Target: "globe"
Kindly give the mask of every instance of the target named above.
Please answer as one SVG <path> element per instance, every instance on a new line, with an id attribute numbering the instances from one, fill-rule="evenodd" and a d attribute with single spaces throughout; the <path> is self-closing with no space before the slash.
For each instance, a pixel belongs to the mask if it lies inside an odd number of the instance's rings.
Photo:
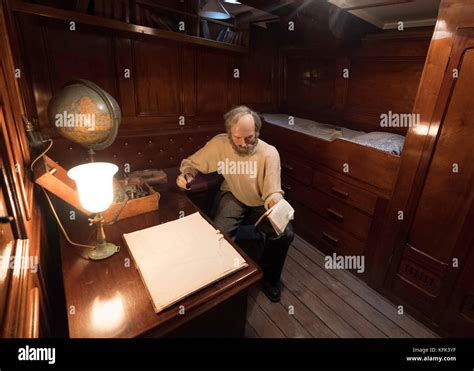
<path id="1" fill-rule="evenodd" d="M 77 143 L 90 150 L 101 150 L 106 148 L 112 144 L 116 137 L 121 120 L 121 110 L 115 99 L 108 93 L 92 82 L 87 80 L 79 79 L 67 83 L 51 100 L 48 106 L 48 116 L 50 121 L 55 127 L 61 136 L 73 142 Z"/>

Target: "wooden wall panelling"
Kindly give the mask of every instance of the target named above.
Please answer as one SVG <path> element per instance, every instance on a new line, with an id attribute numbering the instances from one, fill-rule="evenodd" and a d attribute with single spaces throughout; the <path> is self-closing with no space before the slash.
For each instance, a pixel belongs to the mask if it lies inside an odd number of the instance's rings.
<path id="1" fill-rule="evenodd" d="M 439 16 L 428 54 L 416 100 L 414 111 L 420 112 L 421 118 L 421 126 L 415 129 L 410 129 L 407 136 L 398 179 L 386 215 L 386 222 L 383 229 L 384 239 L 377 250 L 375 258 L 379 263 L 378 267 L 371 273 L 371 283 L 381 288 L 384 283 L 391 284 L 391 278 L 398 269 L 400 260 L 405 248 L 411 225 L 414 219 L 418 201 L 423 189 L 425 180 L 440 127 L 440 120 L 434 117 L 438 97 L 449 61 L 454 41 L 456 29 L 473 26 L 474 10 L 469 1 L 442 0 L 440 8 Z M 382 291 L 397 301 L 401 300 L 386 287 Z M 384 280 L 390 260 L 393 264 L 385 282 Z M 404 212 L 404 219 L 399 221 L 397 215 L 400 210 Z M 423 314 L 411 306 L 414 313 L 423 319 Z M 404 303 L 410 307 L 411 301 Z M 428 313 L 432 313 L 431 307 Z M 465 150 L 459 148 L 460 152 Z"/>
<path id="2" fill-rule="evenodd" d="M 23 31 L 22 38 L 25 46 L 24 59 L 28 61 L 28 56 L 36 56 L 37 60 L 29 63 L 31 69 L 32 81 L 41 128 L 47 128 L 51 126 L 47 117 L 47 105 L 52 96 L 58 92 L 65 83 L 75 78 L 84 78 L 92 81 L 104 89 L 119 101 L 118 90 L 116 76 L 114 44 L 112 36 L 107 33 L 98 34 L 89 28 L 80 28 L 73 32 L 69 28 L 69 23 L 42 19 L 39 23 L 36 18 L 20 16 L 19 20 Z M 42 40 L 37 37 L 42 34 Z M 27 24 L 32 21 L 31 25 Z"/>
<path id="3" fill-rule="evenodd" d="M 386 58 L 373 57 L 369 58 L 351 58 L 350 77 L 347 81 L 347 87 L 344 108 L 344 120 L 352 129 L 367 131 L 388 131 L 403 135 L 407 133 L 407 127 L 381 127 L 381 114 L 386 114 L 390 111 L 395 114 L 411 114 L 414 100 L 423 67 L 424 58 Z"/>
<path id="4" fill-rule="evenodd" d="M 2 324 L 0 327 L 0 334 L 2 333 L 3 323 L 3 318 L 4 318 L 8 295 L 7 294 L 11 279 L 11 269 L 9 269 L 10 260 L 14 253 L 15 241 L 15 237 L 14 232 L 10 223 L 0 224 L 0 256 L 2 260 L 2 263 L 0 267 L 0 319 L 2 319 Z M 0 216 L 5 216 L 9 215 L 12 216 L 12 210 L 8 207 L 7 200 L 8 202 L 7 184 L 4 182 L 6 174 L 3 162 L 3 158 L 0 157 Z"/>
<path id="5" fill-rule="evenodd" d="M 282 106 L 283 112 L 309 118 L 311 117 L 322 122 L 332 123 L 335 118 L 335 113 L 334 108 L 336 100 L 336 58 L 331 56 L 322 55 L 318 55 L 318 53 L 305 51 L 289 51 L 284 52 L 283 63 L 284 76 L 285 82 L 283 86 L 282 96 Z"/>
<path id="6" fill-rule="evenodd" d="M 130 118 L 135 118 L 137 115 L 136 101 L 133 99 L 136 95 L 134 82 L 137 73 L 136 66 L 133 62 L 132 47 L 132 41 L 130 38 L 120 37 L 114 37 L 114 43 L 115 53 L 116 75 L 118 87 L 118 99 L 117 101 L 121 109 L 123 124 L 126 125 L 130 123 Z"/>
<path id="7" fill-rule="evenodd" d="M 415 32 L 408 32 L 404 35 L 376 35 L 359 42 L 348 42 L 338 50 L 333 48 L 330 52 L 320 46 L 301 49 L 282 49 L 280 59 L 282 72 L 280 76 L 282 88 L 280 99 L 282 112 L 300 116 L 322 122 L 346 126 L 357 130 L 370 131 L 389 131 L 405 135 L 408 128 L 381 128 L 380 123 L 380 115 L 390 110 L 395 113 L 411 113 L 429 43 L 429 29 Z M 330 72 L 331 78 L 325 80 L 312 77 L 317 70 L 323 66 L 325 59 L 331 67 Z M 343 78 L 343 68 L 349 68 L 349 78 Z"/>
<path id="8" fill-rule="evenodd" d="M 90 80 L 94 82 L 109 93 L 118 100 L 117 90 L 115 62 L 112 36 L 107 33 L 96 33 L 89 29 L 85 30 L 80 29 L 76 31 L 70 31 L 68 23 L 62 22 L 49 22 L 44 28 L 47 63 L 50 68 L 49 74 L 53 95 L 57 93 L 64 84 L 74 78 L 82 78 Z"/>
<path id="9" fill-rule="evenodd" d="M 468 255 L 464 258 L 460 260 L 460 264 L 458 270 L 452 270 L 447 273 L 444 282 L 448 281 L 448 285 L 454 289 L 440 293 L 440 302 L 449 302 L 446 308 L 442 306 L 437 309 L 435 315 L 435 320 L 443 325 L 447 332 L 454 337 L 471 337 L 474 332 L 474 284 L 472 278 L 474 275 L 474 231 L 470 223 L 474 218 L 474 203 L 473 203 L 462 234 L 463 238 L 458 244 L 462 246 L 468 246 Z"/>
<path id="10" fill-rule="evenodd" d="M 229 74 L 230 72 L 229 93 L 228 110 L 234 107 L 239 106 L 242 102 L 242 78 L 241 73 L 242 75 L 242 70 L 243 56 L 239 55 L 229 55 L 230 59 L 230 69 Z M 240 72 L 240 77 L 238 78 L 234 75 L 237 70 Z M 247 75 L 246 79 L 247 81 L 249 77 Z M 222 118 L 221 120 L 222 124 L 224 122 Z"/>
<path id="11" fill-rule="evenodd" d="M 351 62 L 350 58 L 346 56 L 341 56 L 336 59 L 335 78 L 334 107 L 333 105 L 334 110 L 338 113 L 338 118 L 340 118 L 344 109 L 347 93 L 348 83 L 349 79 L 345 77 L 345 73 L 348 72 L 350 77 L 350 72 Z"/>
<path id="12" fill-rule="evenodd" d="M 185 117 L 191 116 L 195 116 L 197 108 L 196 95 L 196 77 L 197 73 L 196 68 L 196 48 L 192 46 L 184 45 L 182 65 L 183 80 L 182 78 L 183 83 L 184 113 Z"/>
<path id="13" fill-rule="evenodd" d="M 470 147 L 463 150 L 463 145 L 474 144 L 474 131 L 469 123 L 474 115 L 474 106 L 471 101 L 472 87 L 474 83 L 474 49 L 469 49 L 464 53 L 462 65 L 458 67 L 460 72 L 460 76 L 456 83 L 436 146 L 424 185 L 408 240 L 414 246 L 441 261 L 446 261 L 451 257 L 455 244 L 467 215 L 474 196 L 473 188 L 474 162 L 474 153 Z M 454 172 L 453 166 L 458 166 L 459 172 Z M 430 225 L 430 230 L 423 228 L 423 225 Z"/>
<path id="14" fill-rule="evenodd" d="M 10 43 L 8 31 L 8 19 L 5 15 L 3 6 L 0 10 L 0 107 L 2 109 L 1 128 L 4 132 L 5 140 L 5 144 L 11 153 L 11 157 L 7 158 L 11 166 L 9 169 L 12 182 L 16 188 L 12 191 L 17 194 L 14 199 L 21 213 L 21 217 L 26 224 L 31 219 L 33 196 L 33 184 L 29 178 L 29 174 L 26 164 L 29 160 L 29 152 L 23 127 L 22 116 L 24 112 L 25 106 L 22 100 L 18 81 L 15 77 L 16 65 L 13 59 L 13 51 Z M 26 231 L 22 230 L 23 236 L 26 236 Z M 21 227 L 25 223 L 19 223 Z"/>
<path id="15" fill-rule="evenodd" d="M 356 58 L 366 57 L 371 58 L 377 57 L 382 58 L 425 58 L 433 35 L 434 27 L 422 27 L 416 29 L 401 31 L 393 30 L 385 31 L 381 33 L 369 34 L 358 44 L 354 46 L 351 55 Z"/>
<path id="16" fill-rule="evenodd" d="M 8 299 L 6 303 L 5 312 L 3 320 L 3 330 L 2 337 L 21 337 L 23 324 L 22 321 L 24 312 L 25 294 L 27 290 L 26 279 L 27 271 L 22 264 L 23 259 L 28 258 L 28 240 L 18 239 L 15 241 L 14 254 L 14 267 L 11 274 L 11 280 L 9 288 Z"/>
<path id="17" fill-rule="evenodd" d="M 398 239 L 402 239 L 408 232 L 408 226 L 413 217 L 418 192 L 420 191 L 422 182 L 434 143 L 434 130 L 428 135 L 436 99 L 447 64 L 453 41 L 453 35 L 457 26 L 468 25 L 474 15 L 470 9 L 467 1 L 462 1 L 458 3 L 454 1 L 444 1 L 441 5 L 438 20 L 426 60 L 414 106 L 413 112 L 420 112 L 421 122 L 420 127 L 409 129 L 405 142 L 405 149 L 402 155 L 400 172 L 392 199 L 388 206 L 387 216 L 389 218 L 384 226 L 386 239 L 382 243 L 376 254 L 376 259 L 382 262 L 378 269 L 374 270 L 371 280 L 373 285 L 381 287 L 384 281 L 384 277 L 387 271 L 386 267 Z M 404 220 L 400 221 L 397 216 L 399 211 L 404 211 Z"/>
<path id="18" fill-rule="evenodd" d="M 32 53 L 25 58 L 24 44 L 19 45 L 16 33 L 10 30 L 21 23 L 13 22 L 8 1 L 3 1 L 1 11 L 0 24 L 1 28 L 0 51 L 2 55 L 0 69 L 0 102 L 1 106 L 0 121 L 0 154 L 2 165 L 1 174 L 9 212 L 16 220 L 12 223 L 16 242 L 11 254 L 15 257 L 14 268 L 10 273 L 12 278 L 9 284 L 7 305 L 3 320 L 4 336 L 32 336 L 49 334 L 50 305 L 51 291 L 49 286 L 42 283 L 41 275 L 57 271 L 54 266 L 45 265 L 44 261 L 53 254 L 41 233 L 41 225 L 42 221 L 36 197 L 33 197 L 34 186 L 28 170 L 30 158 L 22 116 L 25 112 L 29 115 L 35 112 L 35 108 L 28 105 L 31 92 L 28 85 L 32 81 L 29 67 L 37 62 L 41 63 L 41 54 Z M 15 79 L 14 72 L 16 65 L 20 68 L 21 74 L 19 79 Z M 30 264 L 40 263 L 36 274 Z M 34 29 L 32 36 L 41 35 L 41 29 Z M 37 317 L 29 314 L 41 313 L 37 323 Z M 29 199 L 25 202 L 24 189 L 27 193 Z M 11 20 L 6 24 L 5 19 Z M 27 32 L 33 28 L 26 28 Z M 52 278 L 57 281 L 58 276 Z M 31 320 L 35 323 L 26 323 Z"/>
<path id="19" fill-rule="evenodd" d="M 173 116 L 176 118 L 183 113 L 182 84 L 182 52 L 180 44 L 168 41 L 162 40 L 158 42 L 154 42 L 143 40 L 132 40 L 132 46 L 134 63 L 134 75 L 136 107 L 138 116 Z"/>
<path id="20" fill-rule="evenodd" d="M 217 118 L 221 116 L 223 112 L 227 111 L 231 104 L 231 98 L 230 85 L 233 78 L 232 73 L 233 64 L 230 56 L 222 53 L 218 53 L 209 49 L 200 49 L 196 56 L 196 69 L 197 73 L 196 86 L 196 99 L 197 115 L 213 118 Z"/>
<path id="21" fill-rule="evenodd" d="M 21 39 L 23 54 L 21 58 L 25 67 L 24 73 L 29 73 L 31 84 L 29 89 L 34 96 L 36 113 L 30 119 L 32 120 L 37 119 L 36 125 L 41 128 L 46 128 L 49 124 L 49 120 L 47 114 L 47 106 L 53 94 L 51 83 L 49 76 L 49 66 L 47 60 L 47 52 L 44 37 L 44 30 L 40 18 L 28 15 L 17 14 L 17 25 Z"/>
<path id="22" fill-rule="evenodd" d="M 16 21 L 11 11 L 11 7 L 9 1 L 4 2 L 5 25 L 9 30 L 1 29 L 5 37 L 9 36 L 9 42 L 4 41 L 3 46 L 4 52 L 12 55 L 2 59 L 5 64 L 5 71 L 9 71 L 15 70 L 15 73 L 20 71 L 20 78 L 13 79 L 6 78 L 7 85 L 10 85 L 9 92 L 15 96 L 11 98 L 12 109 L 12 118 L 18 123 L 22 123 L 14 126 L 16 130 L 16 137 L 18 140 L 18 153 L 21 153 L 21 163 L 26 164 L 30 162 L 30 157 L 29 146 L 25 132 L 22 125 L 23 123 L 22 118 L 25 114 L 28 118 L 36 116 L 36 111 L 33 94 L 29 88 L 31 82 L 29 74 L 27 69 L 21 58 L 22 48 L 19 34 L 16 30 Z M 33 201 L 33 184 L 29 179 L 30 173 L 28 168 L 21 168 L 20 176 L 22 177 L 22 182 L 25 186 L 25 203 L 28 205 L 27 210 L 31 209 Z"/>
<path id="23" fill-rule="evenodd" d="M 20 180 L 16 171 L 15 168 L 17 162 L 13 151 L 13 147 L 10 136 L 10 131 L 11 127 L 7 123 L 4 113 L 4 106 L 0 105 L 0 155 L 3 159 L 4 172 L 6 177 L 5 182 L 8 182 L 9 202 L 11 205 L 10 215 L 14 217 L 14 221 L 11 223 L 14 227 L 14 231 L 17 238 L 25 237 L 27 234 L 26 225 L 25 225 L 28 220 L 24 206 L 22 195 L 24 187 L 20 188 Z M 3 81 L 3 74 L 0 78 L 0 88 Z M 0 73 L 4 72 L 0 69 Z M 22 164 L 24 168 L 26 164 Z"/>
<path id="24" fill-rule="evenodd" d="M 216 134 L 224 132 L 223 125 L 214 125 L 200 128 L 194 128 L 189 130 L 163 129 L 159 131 L 149 130 L 140 134 L 134 133 L 130 135 L 128 130 L 121 131 L 112 146 L 96 154 L 96 160 L 106 161 L 118 164 L 120 171 L 118 176 L 122 175 L 125 164 L 130 164 L 131 171 L 149 168 L 156 168 L 178 166 L 182 159 L 193 153 L 201 147 Z M 50 151 L 50 157 L 59 162 L 61 166 L 67 169 L 87 161 L 87 150 L 79 145 L 70 142 L 62 138 L 58 138 Z"/>
<path id="25" fill-rule="evenodd" d="M 74 77 L 90 79 L 109 92 L 116 98 L 123 111 L 123 127 L 138 129 L 159 126 L 163 128 L 179 128 L 178 117 L 185 116 L 185 125 L 222 124 L 222 115 L 231 107 L 240 104 L 242 87 L 250 95 L 249 104 L 258 106 L 262 104 L 267 108 L 273 105 L 272 68 L 264 69 L 274 54 L 274 45 L 260 48 L 270 37 L 269 33 L 252 30 L 258 36 L 248 56 L 251 63 L 244 64 L 244 56 L 230 52 L 139 35 L 125 36 L 107 31 L 98 33 L 98 29 L 81 24 L 75 31 L 69 31 L 67 22 L 18 13 L 18 17 L 24 50 L 24 60 L 29 55 L 36 55 L 36 64 L 28 63 L 41 127 L 49 135 L 56 136 L 46 116 L 47 105 L 50 99 L 64 83 Z M 240 68 L 240 79 L 233 79 L 234 68 Z M 130 69 L 130 80 L 123 75 L 126 68 Z M 267 84 L 263 90 L 259 85 L 263 80 Z M 259 100 L 252 97 L 264 97 Z"/>
<path id="26" fill-rule="evenodd" d="M 474 200 L 473 183 L 474 176 L 473 153 L 469 145 L 474 141 L 474 131 L 471 124 L 473 113 L 470 91 L 473 84 L 474 68 L 474 28 L 472 29 L 458 29 L 451 55 L 451 60 L 444 78 L 432 120 L 436 128 L 437 134 L 436 143 L 423 185 L 412 224 L 405 243 L 400 266 L 395 277 L 389 277 L 397 295 L 404 297 L 405 290 L 400 292 L 397 288 L 402 285 L 397 280 L 403 280 L 403 286 L 411 286 L 411 293 L 418 298 L 425 313 L 431 314 L 440 306 L 446 303 L 439 303 L 441 291 L 452 291 L 444 278 L 450 270 L 458 271 L 457 267 L 453 267 L 452 258 L 464 261 L 469 243 L 460 246 L 458 240 L 463 237 L 461 233 L 466 222 L 473 223 L 467 219 Z M 454 68 L 458 69 L 460 78 L 453 78 L 452 73 Z M 406 275 L 408 263 L 408 271 L 419 273 Z M 457 173 L 452 166 L 459 166 Z M 416 266 L 410 270 L 411 265 Z"/>
<path id="27" fill-rule="evenodd" d="M 271 112 L 276 110 L 276 96 L 278 88 L 276 70 L 277 56 L 275 42 L 272 32 L 269 30 L 254 26 L 252 29 L 252 36 L 250 39 L 250 52 L 239 58 L 241 61 L 241 99 L 242 103 L 250 106 L 254 109 L 261 112 Z"/>

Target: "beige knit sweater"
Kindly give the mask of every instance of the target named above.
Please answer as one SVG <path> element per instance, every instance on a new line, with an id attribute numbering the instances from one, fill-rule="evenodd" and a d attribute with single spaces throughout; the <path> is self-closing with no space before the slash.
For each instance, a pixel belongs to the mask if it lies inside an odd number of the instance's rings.
<path id="1" fill-rule="evenodd" d="M 238 154 L 234 149 L 227 134 L 219 134 L 207 142 L 205 146 L 189 157 L 181 161 L 180 173 L 191 173 L 194 177 L 198 171 L 205 174 L 215 172 L 222 174 L 224 178 L 221 188 L 222 191 L 230 191 L 240 201 L 248 206 L 254 207 L 264 205 L 266 209 L 275 192 L 284 195 L 281 185 L 280 171 L 281 171 L 279 154 L 275 147 L 259 139 L 256 148 L 251 155 L 243 156 Z"/>

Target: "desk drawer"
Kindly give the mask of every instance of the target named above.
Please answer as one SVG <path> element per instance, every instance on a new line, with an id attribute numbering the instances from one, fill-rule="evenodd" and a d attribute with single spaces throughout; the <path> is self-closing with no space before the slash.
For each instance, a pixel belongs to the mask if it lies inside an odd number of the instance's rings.
<path id="1" fill-rule="evenodd" d="M 324 252 L 329 254 L 334 252 L 340 255 L 363 255 L 365 244 L 321 217 L 319 215 L 297 201 L 289 199 L 295 210 L 295 219 L 294 224 L 296 228 L 296 232 L 302 231 L 305 235 L 309 235 L 319 249 L 320 246 Z"/>
<path id="2" fill-rule="evenodd" d="M 371 193 L 367 191 L 347 183 L 334 177 L 327 175 L 319 171 L 315 170 L 313 174 L 313 181 L 312 183 L 315 188 L 340 200 L 347 204 L 357 208 L 362 211 L 370 215 L 374 214 L 377 199 L 377 195 Z"/>
<path id="3" fill-rule="evenodd" d="M 295 157 L 286 153 L 281 153 L 281 167 L 283 175 L 287 175 L 307 185 L 311 185 L 312 179 L 312 168 L 309 166 L 303 163 Z"/>
<path id="4" fill-rule="evenodd" d="M 283 183 L 288 196 L 306 206 L 339 228 L 351 234 L 355 237 L 364 242 L 366 241 L 372 221 L 372 219 L 368 216 L 340 200 L 317 190 L 306 186 L 286 176 L 283 176 Z"/>

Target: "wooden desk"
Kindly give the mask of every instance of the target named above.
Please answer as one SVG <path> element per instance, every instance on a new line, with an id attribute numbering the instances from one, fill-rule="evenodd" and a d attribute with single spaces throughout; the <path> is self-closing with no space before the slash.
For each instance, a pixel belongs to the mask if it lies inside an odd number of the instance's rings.
<path id="1" fill-rule="evenodd" d="M 105 228 L 107 240 L 121 246 L 120 252 L 106 260 L 98 261 L 90 261 L 83 259 L 65 239 L 61 236 L 61 255 L 65 294 L 68 314 L 69 335 L 73 338 L 118 337 L 204 336 L 243 336 L 245 326 L 248 288 L 258 282 L 262 276 L 261 270 L 247 255 L 231 242 L 234 247 L 247 262 L 249 266 L 184 299 L 171 307 L 158 314 L 154 312 L 149 296 L 122 238 L 123 234 L 177 219 L 181 210 L 187 215 L 198 211 L 195 205 L 183 194 L 178 191 L 161 192 L 160 207 L 158 211 L 123 220 Z M 95 227 L 89 227 L 87 219 L 76 213 L 76 221 L 65 221 L 65 214 L 62 218 L 65 227 L 74 242 L 87 243 L 93 241 L 95 234 Z"/>

